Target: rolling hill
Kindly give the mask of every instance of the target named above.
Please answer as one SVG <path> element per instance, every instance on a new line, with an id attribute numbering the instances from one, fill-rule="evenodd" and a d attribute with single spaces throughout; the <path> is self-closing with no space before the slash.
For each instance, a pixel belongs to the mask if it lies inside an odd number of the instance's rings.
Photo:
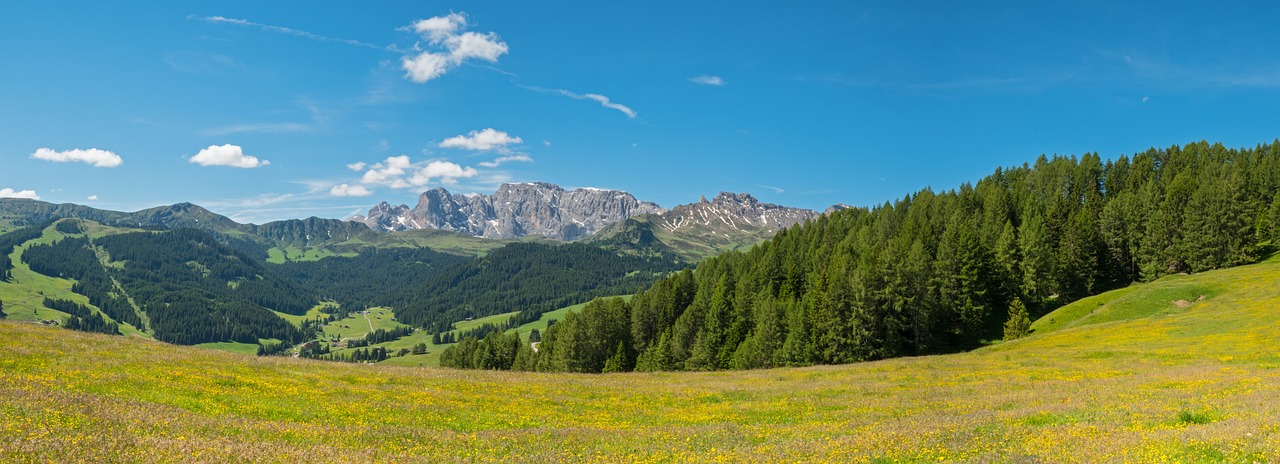
<path id="1" fill-rule="evenodd" d="M 709 373 L 545 374 L 427 369 L 327 363 L 286 358 L 262 358 L 166 345 L 140 339 L 80 333 L 8 321 L 0 322 L 4 354 L 0 365 L 0 461 L 257 461 L 336 460 L 490 462 L 511 460 L 625 462 L 683 461 L 982 462 L 1266 462 L 1280 458 L 1280 393 L 1268 386 L 1280 383 L 1280 359 L 1273 350 L 1280 328 L 1271 322 L 1280 315 L 1280 259 L 1188 276 L 1171 276 L 1078 301 L 1039 319 L 1033 336 L 967 353 L 898 359 L 848 365 Z"/>

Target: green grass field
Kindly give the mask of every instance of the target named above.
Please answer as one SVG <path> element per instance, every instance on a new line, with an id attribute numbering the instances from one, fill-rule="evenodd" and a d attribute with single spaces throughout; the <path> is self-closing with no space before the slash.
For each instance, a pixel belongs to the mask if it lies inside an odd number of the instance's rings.
<path id="1" fill-rule="evenodd" d="M 442 352 L 454 344 L 443 344 L 437 345 L 433 343 L 431 334 L 425 331 L 419 330 L 408 336 L 394 341 L 371 345 L 371 347 L 381 347 L 387 349 L 393 355 L 403 349 L 411 349 L 419 343 L 426 345 L 428 353 L 423 355 L 394 356 L 380 363 L 384 365 L 414 367 L 439 366 L 439 359 Z M 506 313 L 454 323 L 454 331 L 463 331 L 472 329 L 487 323 L 498 324 L 505 322 L 517 312 Z M 336 350 L 340 353 L 345 350 Z"/>
<path id="2" fill-rule="evenodd" d="M 594 462 L 1277 462 L 1280 454 L 1280 356 L 1274 347 L 1280 338 L 1280 261 L 1166 279 L 1065 306 L 1037 323 L 1037 334 L 968 353 L 897 359 L 849 365 L 733 372 L 581 375 L 468 371 L 322 362 L 280 357 L 265 358 L 0 321 L 0 461 L 295 462 L 299 461 Z"/>
<path id="3" fill-rule="evenodd" d="M 234 342 L 210 342 L 194 345 L 192 346 L 199 348 L 217 350 L 246 355 L 256 355 L 257 351 L 261 346 L 258 344 L 253 344 Z"/>
<path id="4" fill-rule="evenodd" d="M 290 261 L 316 261 L 328 257 L 338 256 L 349 257 L 357 256 L 358 252 L 350 251 L 342 252 L 336 251 L 328 247 L 305 247 L 289 246 L 284 248 L 274 247 L 268 249 L 268 255 L 267 262 L 275 264 L 280 264 Z"/>
<path id="5" fill-rule="evenodd" d="M 389 329 L 406 326 L 394 320 L 394 314 L 389 308 L 371 308 L 364 314 L 352 313 L 348 317 L 326 325 L 324 329 L 325 336 L 331 337 L 335 336 L 342 339 L 360 338 L 378 329 Z"/>
<path id="6" fill-rule="evenodd" d="M 277 316 L 297 326 L 301 327 L 303 321 L 328 316 L 322 310 L 326 308 L 337 307 L 336 303 L 330 302 L 323 302 L 311 308 L 308 312 L 303 315 L 293 315 L 276 311 L 272 311 Z"/>

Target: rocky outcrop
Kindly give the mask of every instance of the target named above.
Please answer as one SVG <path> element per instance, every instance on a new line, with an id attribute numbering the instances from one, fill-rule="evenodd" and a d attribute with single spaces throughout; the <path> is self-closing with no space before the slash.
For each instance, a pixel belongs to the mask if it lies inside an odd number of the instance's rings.
<path id="1" fill-rule="evenodd" d="M 840 203 L 842 204 L 836 204 L 829 207 L 822 214 L 830 215 L 836 212 L 854 208 L 854 207 L 846 204 Z"/>
<path id="2" fill-rule="evenodd" d="M 393 206 L 385 202 L 376 205 L 362 221 L 375 230 L 392 231 L 429 228 L 451 231 L 488 238 L 507 239 L 536 235 L 563 240 L 576 240 L 632 216 L 649 213 L 661 213 L 666 211 L 654 203 L 637 201 L 631 194 L 622 191 L 584 188 L 567 191 L 557 185 L 546 183 L 515 183 L 502 185 L 493 195 L 455 195 L 440 187 L 421 193 L 417 206 L 410 208 L 406 205 Z"/>

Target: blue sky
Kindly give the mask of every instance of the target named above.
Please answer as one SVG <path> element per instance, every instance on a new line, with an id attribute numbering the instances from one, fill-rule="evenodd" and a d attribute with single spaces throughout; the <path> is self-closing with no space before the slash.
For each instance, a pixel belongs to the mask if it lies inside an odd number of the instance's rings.
<path id="1" fill-rule="evenodd" d="M 245 223 L 313 216 L 346 217 L 383 200 L 414 205 L 418 192 L 441 185 L 456 193 L 491 193 L 501 182 L 544 181 L 572 187 L 616 188 L 669 207 L 723 191 L 750 192 L 765 201 L 820 210 L 832 204 L 872 205 L 927 187 L 949 189 L 1003 167 L 1031 161 L 1040 154 L 1097 152 L 1105 158 L 1204 139 L 1246 147 L 1280 138 L 1280 44 L 1272 32 L 1279 7 L 1224 8 L 1220 2 L 1172 8 L 1158 4 L 1069 3 L 815 2 L 650 2 L 618 6 L 609 2 L 163 2 L 118 7 L 108 2 L 7 2 L 0 6 L 0 193 L 127 211 L 190 200 Z"/>

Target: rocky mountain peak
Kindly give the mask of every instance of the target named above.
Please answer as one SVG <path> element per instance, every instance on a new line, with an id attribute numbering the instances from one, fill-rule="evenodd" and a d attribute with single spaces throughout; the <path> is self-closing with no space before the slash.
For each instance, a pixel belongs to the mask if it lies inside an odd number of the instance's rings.
<path id="1" fill-rule="evenodd" d="M 720 192 L 711 203 L 714 204 L 724 205 L 729 204 L 759 204 L 758 200 L 748 193 L 744 193 Z"/>
<path id="2" fill-rule="evenodd" d="M 481 237 L 509 239 L 533 234 L 565 240 L 574 240 L 598 231 L 609 225 L 639 214 L 664 212 L 662 208 L 653 203 L 637 201 L 630 193 L 614 190 L 583 188 L 567 191 L 554 183 L 504 183 L 491 195 L 466 195 L 452 194 L 443 188 L 435 188 L 422 193 L 417 206 L 411 209 L 406 206 L 393 207 L 383 202 L 371 209 L 364 222 L 372 228 L 387 231 L 430 228 L 453 231 Z"/>
<path id="3" fill-rule="evenodd" d="M 721 192 L 710 202 L 702 195 L 699 202 L 675 207 L 669 212 L 661 215 L 657 221 L 662 227 L 673 232 L 684 227 L 697 227 L 719 229 L 727 234 L 731 230 L 739 231 L 760 230 L 773 232 L 816 217 L 818 213 L 811 210 L 785 207 L 767 203 L 762 203 L 748 193 Z"/>
<path id="4" fill-rule="evenodd" d="M 831 206 L 826 209 L 823 213 L 829 215 L 835 212 L 853 208 L 853 206 L 841 203 L 842 204 L 836 204 Z"/>

